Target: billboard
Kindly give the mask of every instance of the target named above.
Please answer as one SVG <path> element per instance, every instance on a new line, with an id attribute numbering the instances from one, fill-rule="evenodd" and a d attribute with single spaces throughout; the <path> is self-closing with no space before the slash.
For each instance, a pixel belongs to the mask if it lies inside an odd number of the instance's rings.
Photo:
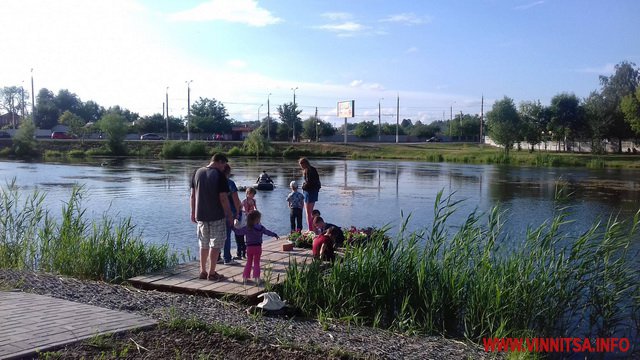
<path id="1" fill-rule="evenodd" d="M 348 101 L 342 101 L 338 102 L 337 110 L 338 112 L 337 116 L 340 118 L 344 118 L 353 117 L 355 116 L 355 100 L 350 100 Z"/>

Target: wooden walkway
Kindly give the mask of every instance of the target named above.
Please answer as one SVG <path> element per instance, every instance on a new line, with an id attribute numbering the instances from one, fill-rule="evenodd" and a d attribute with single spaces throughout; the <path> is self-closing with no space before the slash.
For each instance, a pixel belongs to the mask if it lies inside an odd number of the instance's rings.
<path id="1" fill-rule="evenodd" d="M 223 280 L 216 282 L 199 279 L 199 261 L 181 264 L 174 268 L 151 274 L 135 277 L 128 280 L 133 286 L 144 289 L 185 293 L 193 293 L 206 294 L 212 296 L 232 295 L 255 300 L 258 294 L 264 292 L 264 282 L 272 284 L 282 283 L 285 278 L 286 270 L 291 262 L 295 261 L 300 264 L 312 259 L 311 250 L 295 248 L 291 251 L 282 251 L 282 244 L 288 242 L 284 236 L 280 240 L 272 239 L 264 240 L 261 260 L 261 277 L 263 281 L 263 285 L 257 286 L 252 283 L 243 286 L 242 279 L 242 274 L 246 260 L 239 261 L 238 265 L 231 265 L 217 264 L 215 271 L 227 277 Z"/>

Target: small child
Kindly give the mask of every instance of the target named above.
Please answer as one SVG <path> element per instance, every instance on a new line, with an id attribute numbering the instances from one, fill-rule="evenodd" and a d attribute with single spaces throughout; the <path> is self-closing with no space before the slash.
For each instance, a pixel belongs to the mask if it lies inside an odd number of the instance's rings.
<path id="1" fill-rule="evenodd" d="M 303 211 L 304 197 L 301 193 L 297 191 L 298 187 L 296 181 L 291 181 L 290 184 L 291 191 L 288 195 L 286 199 L 288 203 L 290 210 L 290 224 L 292 233 L 298 230 L 298 231 L 302 229 L 302 215 Z"/>
<path id="2" fill-rule="evenodd" d="M 248 214 L 253 211 L 257 210 L 256 202 L 254 198 L 256 194 L 256 190 L 249 186 L 246 190 L 245 195 L 246 195 L 245 199 L 241 202 L 242 208 L 239 227 L 243 227 L 247 224 L 247 220 Z M 237 248 L 237 254 L 236 259 L 246 259 L 246 246 L 244 236 L 236 234 L 235 237 Z"/>
<path id="3" fill-rule="evenodd" d="M 335 244 L 335 240 L 338 235 L 341 231 L 335 227 L 329 227 L 324 233 L 319 235 L 314 238 L 312 248 L 312 252 L 315 259 L 326 261 L 333 261 L 335 258 L 335 254 L 334 250 Z"/>
<path id="4" fill-rule="evenodd" d="M 263 234 L 269 235 L 279 239 L 277 234 L 267 229 L 262 225 L 260 224 L 261 218 L 261 213 L 255 209 L 247 215 L 247 222 L 246 226 L 239 228 L 232 228 L 236 235 L 246 235 L 247 259 L 243 274 L 243 283 L 247 283 L 251 273 L 251 269 L 253 265 L 254 280 L 257 286 L 260 284 L 260 259 L 262 252 L 262 238 Z"/>

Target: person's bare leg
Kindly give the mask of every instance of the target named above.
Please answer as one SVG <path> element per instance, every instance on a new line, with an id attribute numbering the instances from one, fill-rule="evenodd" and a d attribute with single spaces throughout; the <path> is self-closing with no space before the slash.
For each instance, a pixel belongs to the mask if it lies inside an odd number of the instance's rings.
<path id="1" fill-rule="evenodd" d="M 218 258 L 220 253 L 220 249 L 218 248 L 210 248 L 209 251 L 209 257 L 210 265 L 209 274 L 210 276 L 214 274 Z"/>
<path id="2" fill-rule="evenodd" d="M 314 231 L 313 225 L 312 223 L 313 219 L 312 216 L 312 212 L 314 208 L 315 203 L 304 203 L 306 214 L 308 225 L 308 227 L 310 231 Z"/>
<path id="3" fill-rule="evenodd" d="M 211 249 L 205 249 L 201 248 L 200 251 L 200 273 L 206 272 L 207 266 L 207 262 L 210 250 Z"/>

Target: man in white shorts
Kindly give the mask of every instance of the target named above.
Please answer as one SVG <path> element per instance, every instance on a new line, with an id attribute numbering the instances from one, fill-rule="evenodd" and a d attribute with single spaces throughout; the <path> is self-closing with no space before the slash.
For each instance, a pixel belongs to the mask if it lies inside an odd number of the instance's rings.
<path id="1" fill-rule="evenodd" d="M 228 200 L 229 189 L 227 180 L 223 173 L 224 166 L 229 161 L 224 154 L 217 153 L 212 158 L 209 164 L 196 170 L 191 180 L 191 194 L 190 198 L 191 212 L 191 221 L 197 224 L 197 232 L 200 249 L 200 279 L 208 279 L 214 281 L 221 281 L 225 277 L 214 270 L 221 250 L 226 240 L 226 222 L 232 223 L 232 215 Z M 207 272 L 207 257 L 210 263 Z"/>

